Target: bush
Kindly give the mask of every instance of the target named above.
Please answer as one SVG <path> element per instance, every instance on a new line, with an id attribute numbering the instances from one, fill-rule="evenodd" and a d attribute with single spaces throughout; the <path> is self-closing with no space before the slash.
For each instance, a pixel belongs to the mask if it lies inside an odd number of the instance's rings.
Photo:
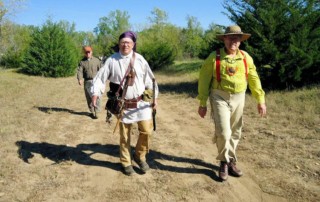
<path id="1" fill-rule="evenodd" d="M 21 71 L 28 74 L 35 75 L 39 75 L 47 77 L 64 77 L 73 75 L 77 66 L 77 53 L 78 53 L 72 40 L 62 26 L 59 24 L 54 23 L 49 20 L 41 28 L 35 28 L 31 35 L 32 41 L 31 39 L 30 47 L 27 52 L 24 58 Z"/>
<path id="2" fill-rule="evenodd" d="M 165 42 L 155 42 L 153 43 L 147 43 L 143 45 L 144 46 L 139 49 L 139 51 L 144 57 L 148 62 L 151 68 L 151 69 L 156 70 L 160 69 L 169 65 L 173 64 L 176 54 L 173 47 L 167 43 Z"/>
<path id="3" fill-rule="evenodd" d="M 20 66 L 22 61 L 22 56 L 21 54 L 14 51 L 13 48 L 11 48 L 4 54 L 3 54 L 0 60 L 0 65 L 4 66 L 6 68 L 16 68 Z"/>

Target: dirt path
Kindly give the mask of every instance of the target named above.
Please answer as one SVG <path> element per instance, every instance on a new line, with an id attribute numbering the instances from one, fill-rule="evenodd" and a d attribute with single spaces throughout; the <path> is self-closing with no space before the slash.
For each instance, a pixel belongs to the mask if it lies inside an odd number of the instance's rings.
<path id="1" fill-rule="evenodd" d="M 217 176 L 218 163 L 215 159 L 216 149 L 211 140 L 213 130 L 213 126 L 209 118 L 200 119 L 196 113 L 197 101 L 184 95 L 162 93 L 157 114 L 158 127 L 151 141 L 151 148 L 148 158 L 151 169 L 146 175 L 139 174 L 129 177 L 122 174 L 118 154 L 118 146 L 119 136 L 112 134 L 115 123 L 107 124 L 102 114 L 99 120 L 92 120 L 86 111 L 84 96 L 81 88 L 77 86 L 74 78 L 60 79 L 41 79 L 31 78 L 31 82 L 23 77 L 22 81 L 18 85 L 19 97 L 15 94 L 2 95 L 2 100 L 10 106 L 0 108 L 7 124 L 1 128 L 2 141 L 1 150 L 0 201 L 247 201 L 288 201 L 282 198 L 263 193 L 253 178 L 251 167 L 243 162 L 238 163 L 245 173 L 241 178 L 229 177 L 228 181 L 220 182 Z M 132 145 L 136 142 L 136 129 L 133 135 Z"/>

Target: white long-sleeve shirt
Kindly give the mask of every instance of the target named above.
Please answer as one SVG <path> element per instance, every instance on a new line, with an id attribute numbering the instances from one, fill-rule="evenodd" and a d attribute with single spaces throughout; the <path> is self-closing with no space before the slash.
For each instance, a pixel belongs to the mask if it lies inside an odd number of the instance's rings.
<path id="1" fill-rule="evenodd" d="M 113 83 L 120 84 L 126 72 L 133 54 L 132 51 L 128 56 L 124 56 L 119 53 L 115 53 L 107 59 L 104 65 L 99 71 L 93 80 L 93 85 L 91 91 L 93 95 L 99 96 L 104 92 L 100 89 L 105 89 L 106 81 L 108 80 Z M 128 86 L 126 96 L 125 94 L 125 99 L 133 99 L 138 97 L 142 95 L 145 89 L 153 89 L 152 82 L 154 76 L 146 60 L 140 54 L 136 53 L 135 54 L 134 69 L 136 73 L 135 81 L 133 86 Z M 138 107 L 135 109 L 126 109 L 122 118 L 122 123 L 131 123 L 143 120 L 151 119 L 152 111 L 151 107 L 151 103 L 142 101 L 138 101 Z M 157 99 L 159 91 L 157 83 L 155 83 L 155 96 Z"/>

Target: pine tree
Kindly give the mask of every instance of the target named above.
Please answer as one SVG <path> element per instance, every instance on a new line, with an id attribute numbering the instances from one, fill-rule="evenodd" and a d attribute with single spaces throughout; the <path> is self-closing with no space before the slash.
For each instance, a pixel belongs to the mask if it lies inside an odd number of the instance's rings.
<path id="1" fill-rule="evenodd" d="M 230 19 L 240 26 L 244 32 L 248 32 L 252 34 L 251 38 L 243 44 L 248 52 L 253 56 L 265 86 L 273 89 L 299 87 L 307 84 L 318 83 L 320 74 L 319 67 L 320 33 L 320 19 L 319 2 L 314 0 L 253 0 L 249 1 L 243 0 L 232 0 L 225 3 L 225 7 L 230 13 Z"/>
<path id="2" fill-rule="evenodd" d="M 31 36 L 32 40 L 30 44 L 30 47 L 26 54 L 22 67 L 22 72 L 29 74 L 42 76 L 47 77 L 64 77 L 74 75 L 77 64 L 77 51 L 74 44 L 71 38 L 60 24 L 54 23 L 50 20 L 49 19 L 41 28 L 37 27 L 34 29 Z"/>

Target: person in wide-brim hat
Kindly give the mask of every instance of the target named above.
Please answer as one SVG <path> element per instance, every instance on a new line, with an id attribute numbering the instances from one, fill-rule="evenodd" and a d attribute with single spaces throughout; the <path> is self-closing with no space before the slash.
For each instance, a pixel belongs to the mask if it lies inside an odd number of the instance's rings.
<path id="1" fill-rule="evenodd" d="M 224 46 L 217 49 L 211 53 L 203 63 L 199 73 L 198 88 L 198 94 L 197 98 L 199 101 L 198 113 L 201 118 L 205 117 L 207 113 L 207 102 L 209 98 L 211 109 L 211 117 L 213 120 L 215 127 L 212 141 L 217 145 L 217 153 L 216 160 L 220 161 L 220 167 L 218 171 L 218 176 L 221 181 L 227 180 L 229 175 L 240 177 L 244 174 L 237 164 L 238 160 L 237 155 L 237 150 L 239 142 L 241 138 L 243 125 L 243 115 L 245 104 L 247 88 L 249 88 L 257 103 L 257 111 L 262 116 L 266 115 L 267 110 L 265 102 L 265 93 L 262 88 L 258 73 L 252 57 L 245 51 L 240 49 L 241 42 L 248 39 L 252 34 L 244 33 L 238 25 L 233 25 L 226 28 L 225 33 L 216 35 L 217 39 L 223 41 Z"/>
<path id="2" fill-rule="evenodd" d="M 240 27 L 237 25 L 234 25 L 227 27 L 224 34 L 218 34 L 216 35 L 217 39 L 221 40 L 222 42 L 224 37 L 224 36 L 231 35 L 241 35 L 241 37 L 240 41 L 244 41 L 248 39 L 251 35 L 252 34 L 244 33 L 242 32 Z"/>

